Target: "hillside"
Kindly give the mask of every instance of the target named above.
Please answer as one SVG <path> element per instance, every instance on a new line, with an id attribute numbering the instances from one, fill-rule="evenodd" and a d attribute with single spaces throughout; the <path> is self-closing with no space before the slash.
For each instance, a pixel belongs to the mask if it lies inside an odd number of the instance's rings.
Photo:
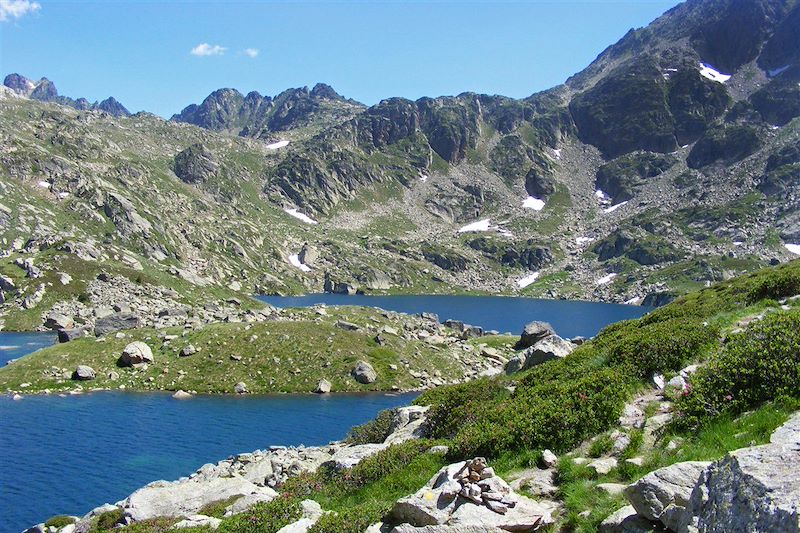
<path id="1" fill-rule="evenodd" d="M 729 531 L 790 531 L 797 523 L 797 481 L 794 470 L 800 447 L 800 391 L 796 377 L 800 369 L 800 260 L 766 269 L 687 295 L 642 318 L 611 325 L 570 354 L 535 365 L 530 370 L 432 389 L 417 399 L 414 406 L 385 413 L 353 431 L 347 442 L 309 448 L 273 449 L 234 456 L 177 482 L 149 484 L 118 504 L 100 507 L 83 518 L 57 517 L 51 521 L 58 529 L 77 520 L 82 531 L 105 531 L 126 520 L 128 531 L 163 531 L 190 526 L 203 531 L 277 531 L 290 524 L 313 533 L 465 531 L 532 531 L 546 525 L 551 531 Z M 484 488 L 477 499 L 461 490 L 464 468 L 472 481 Z"/>
<path id="2" fill-rule="evenodd" d="M 690 0 L 666 13 L 647 27 L 630 32 L 565 84 L 520 100 L 476 94 L 409 100 L 391 97 L 369 108 L 341 96 L 327 85 L 287 90 L 273 98 L 224 88 L 166 121 L 146 113 L 120 117 L 99 108 L 77 109 L 38 99 L 17 81 L 1 93 L 0 241 L 7 250 L 0 269 L 13 283 L 2 286 L 5 329 L 39 328 L 52 309 L 109 306 L 137 294 L 82 291 L 102 271 L 110 271 L 185 304 L 197 304 L 197 294 L 214 292 L 210 299 L 221 303 L 234 294 L 368 291 L 418 293 L 484 292 L 653 304 L 661 304 L 689 290 L 795 256 L 799 239 L 797 191 L 800 156 L 800 67 L 796 27 L 800 6 L 788 0 Z M 43 283 L 15 261 L 28 262 L 52 280 L 65 272 L 77 284 Z"/>

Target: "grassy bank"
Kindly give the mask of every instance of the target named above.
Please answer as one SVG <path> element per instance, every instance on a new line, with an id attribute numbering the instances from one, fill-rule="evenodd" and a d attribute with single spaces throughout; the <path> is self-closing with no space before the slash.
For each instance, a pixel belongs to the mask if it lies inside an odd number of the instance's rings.
<path id="1" fill-rule="evenodd" d="M 409 389 L 419 388 L 422 374 L 443 382 L 463 379 L 465 371 L 463 349 L 460 360 L 452 355 L 452 348 L 439 339 L 433 342 L 417 339 L 414 334 L 421 326 L 421 319 L 391 314 L 389 319 L 382 312 L 370 309 L 345 307 L 331 308 L 323 316 L 312 309 L 292 311 L 288 319 L 258 323 L 219 323 L 192 330 L 175 329 L 158 332 L 151 329 L 125 331 L 123 339 L 111 334 L 106 339 L 85 338 L 53 346 L 34 353 L 0 369 L 0 390 L 26 392 L 73 390 L 76 386 L 144 391 L 179 389 L 204 393 L 232 393 L 237 382 L 244 382 L 251 393 L 312 392 L 320 379 L 329 380 L 333 392 Z M 152 349 L 154 362 L 141 369 L 119 367 L 118 360 L 125 346 L 134 341 L 143 341 Z M 358 383 L 350 374 L 357 361 L 370 362 L 377 374 L 377 380 L 368 384 Z M 97 378 L 90 381 L 78 382 L 69 378 L 79 364 L 94 368 Z M 190 346 L 198 351 L 184 358 L 179 352 Z M 343 329 L 342 321 L 358 326 L 357 330 Z"/>

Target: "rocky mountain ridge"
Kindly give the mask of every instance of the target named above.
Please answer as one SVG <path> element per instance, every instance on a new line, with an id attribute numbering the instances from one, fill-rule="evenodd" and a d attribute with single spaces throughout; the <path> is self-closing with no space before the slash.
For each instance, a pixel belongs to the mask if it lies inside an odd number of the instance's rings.
<path id="1" fill-rule="evenodd" d="M 311 291 L 484 292 L 660 304 L 687 290 L 768 264 L 788 260 L 800 249 L 800 221 L 797 191 L 800 162 L 800 93 L 796 35 L 791 32 L 799 7 L 790 1 L 691 0 L 669 11 L 646 28 L 632 31 L 563 85 L 522 99 L 473 94 L 414 100 L 393 97 L 368 108 L 343 98 L 327 85 L 288 90 L 273 98 L 223 89 L 166 122 L 150 114 L 116 117 L 3 94 L 1 239 L 7 255 L 4 273 L 15 280 L 17 291 L 7 291 L 3 312 L 12 328 L 41 324 L 56 299 L 77 296 L 55 284 L 35 312 L 23 306 L 41 285 L 11 262 L 12 257 L 53 268 L 71 255 L 91 270 L 139 267 L 160 284 L 180 283 L 248 292 L 291 293 Z M 85 284 L 93 278 L 66 272 Z M 14 77 L 12 86 L 31 87 Z M 722 43 L 712 47 L 710 34 Z"/>
<path id="2" fill-rule="evenodd" d="M 105 112 L 115 117 L 130 116 L 131 114 L 125 107 L 113 97 L 93 103 L 84 98 L 73 99 L 65 96 L 59 95 L 54 83 L 46 78 L 42 78 L 35 82 L 19 74 L 14 73 L 6 76 L 2 85 L 11 90 L 17 95 L 45 102 L 53 102 L 80 110 L 95 110 Z"/>

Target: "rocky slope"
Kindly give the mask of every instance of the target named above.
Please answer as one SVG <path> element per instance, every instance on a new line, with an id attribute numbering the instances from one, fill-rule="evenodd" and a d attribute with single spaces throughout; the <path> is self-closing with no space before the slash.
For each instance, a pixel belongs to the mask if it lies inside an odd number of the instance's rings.
<path id="1" fill-rule="evenodd" d="M 796 25 L 800 7 L 786 0 L 691 0 L 674 8 L 645 28 L 632 31 L 565 84 L 523 99 L 473 94 L 413 100 L 392 97 L 368 108 L 345 98 L 326 85 L 287 90 L 274 98 L 224 88 L 166 121 L 142 112 L 129 118 L 95 110 L 73 109 L 36 99 L 55 92 L 12 75 L 2 96 L 0 242 L 5 250 L 0 268 L 17 289 L 4 289 L 6 329 L 38 328 L 55 302 L 80 296 L 56 284 L 42 284 L 11 261 L 29 261 L 44 273 L 55 277 L 60 268 L 83 285 L 92 280 L 84 271 L 113 270 L 135 281 L 137 269 L 163 289 L 184 293 L 211 287 L 219 291 L 286 293 L 313 291 L 488 292 L 660 304 L 683 292 L 765 265 L 790 259 L 799 250 L 797 175 L 800 162 L 800 71 Z"/>

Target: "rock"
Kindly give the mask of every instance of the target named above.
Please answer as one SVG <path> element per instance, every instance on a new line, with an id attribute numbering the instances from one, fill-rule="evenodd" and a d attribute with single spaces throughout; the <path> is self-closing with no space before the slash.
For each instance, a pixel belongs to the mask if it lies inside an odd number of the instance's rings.
<path id="1" fill-rule="evenodd" d="M 617 460 L 614 458 L 598 458 L 600 459 L 595 459 L 587 464 L 587 467 L 592 470 L 598 475 L 604 475 L 609 473 L 612 469 L 616 468 L 617 464 Z"/>
<path id="2" fill-rule="evenodd" d="M 627 485 L 616 483 L 601 483 L 597 485 L 598 489 L 612 496 L 614 496 L 622 494 Z"/>
<path id="3" fill-rule="evenodd" d="M 668 528 L 677 531 L 680 524 L 689 522 L 687 516 L 691 513 L 690 506 L 690 499 L 694 488 L 702 474 L 711 463 L 703 461 L 688 461 L 674 464 L 657 470 L 646 475 L 636 482 L 625 488 L 624 494 L 639 515 L 649 520 L 658 521 Z"/>
<path id="4" fill-rule="evenodd" d="M 786 423 L 773 433 L 770 444 L 734 450 L 713 464 L 704 472 L 691 496 L 692 515 L 696 518 L 690 520 L 701 532 L 732 531 L 768 531 L 795 532 L 800 530 L 800 512 L 798 505 L 800 490 L 800 478 L 797 474 L 797 466 L 800 462 L 800 413 L 796 413 Z"/>
<path id="5" fill-rule="evenodd" d="M 656 373 L 651 376 L 651 383 L 654 389 L 658 390 L 662 390 L 666 384 L 665 377 L 660 373 Z"/>
<path id="6" fill-rule="evenodd" d="M 92 329 L 89 327 L 80 327 L 82 328 L 68 329 L 62 329 L 58 331 L 58 339 L 59 343 L 65 343 L 80 338 L 90 335 L 92 333 Z"/>
<path id="7" fill-rule="evenodd" d="M 237 475 L 210 477 L 199 476 L 186 480 L 174 482 L 156 481 L 136 491 L 127 498 L 122 505 L 126 516 L 136 521 L 140 521 L 160 517 L 182 517 L 196 514 L 204 505 L 238 496 L 260 495 L 266 498 L 275 497 L 275 491 L 267 487 L 260 487 Z"/>
<path id="8" fill-rule="evenodd" d="M 247 495 L 238 499 L 225 508 L 224 516 L 228 517 L 234 515 L 247 511 L 256 504 L 270 501 L 276 497 L 277 493 L 274 491 L 265 491 L 260 493 Z"/>
<path id="9" fill-rule="evenodd" d="M 74 325 L 74 321 L 72 318 L 60 313 L 52 312 L 45 317 L 44 326 L 49 329 L 58 331 L 59 330 L 65 330 L 72 329 Z"/>
<path id="10" fill-rule="evenodd" d="M 401 443 L 410 440 L 428 437 L 428 430 L 425 424 L 426 420 L 426 413 L 429 409 L 429 406 L 409 406 L 397 408 L 395 411 L 387 438 L 383 442 L 388 445 Z"/>
<path id="11" fill-rule="evenodd" d="M 95 371 L 91 367 L 84 365 L 78 365 L 72 376 L 73 380 L 83 381 L 92 380 L 96 378 Z"/>
<path id="12" fill-rule="evenodd" d="M 247 385 L 243 382 L 239 382 L 235 384 L 234 388 L 234 392 L 238 394 L 244 394 L 248 392 Z"/>
<path id="13" fill-rule="evenodd" d="M 553 468 L 557 464 L 558 460 L 557 456 L 549 449 L 545 449 L 542 454 L 541 462 L 544 467 L 549 468 Z"/>
<path id="14" fill-rule="evenodd" d="M 550 324 L 546 322 L 534 321 L 527 324 L 524 328 L 520 338 L 517 344 L 518 349 L 528 348 L 543 339 L 551 335 L 555 335 L 555 332 Z"/>
<path id="15" fill-rule="evenodd" d="M 505 373 L 512 374 L 521 371 L 527 370 L 537 365 L 553 359 L 562 358 L 570 354 L 576 348 L 573 344 L 563 339 L 557 335 L 550 335 L 538 341 L 510 360 L 505 367 Z"/>
<path id="16" fill-rule="evenodd" d="M 656 524 L 638 515 L 633 506 L 629 505 L 614 512 L 601 523 L 598 529 L 599 533 L 649 533 L 653 531 Z"/>
<path id="17" fill-rule="evenodd" d="M 200 143 L 196 143 L 187 148 L 176 155 L 174 161 L 174 169 L 175 173 L 182 181 L 192 184 L 196 184 L 201 183 L 214 176 L 219 168 L 219 164 L 216 160 L 214 154 L 209 151 L 206 146 Z"/>
<path id="18" fill-rule="evenodd" d="M 189 399 L 193 398 L 193 395 L 189 393 L 182 390 L 177 390 L 172 396 L 172 398 L 180 400 Z"/>
<path id="19" fill-rule="evenodd" d="M 369 384 L 375 382 L 378 376 L 376 372 L 372 366 L 367 362 L 363 361 L 359 361 L 351 372 L 356 381 L 362 384 Z"/>
<path id="20" fill-rule="evenodd" d="M 408 524 L 402 524 L 393 528 L 390 533 L 503 533 L 507 531 L 496 527 L 477 525 L 438 525 L 419 527 L 415 527 Z"/>
<path id="21" fill-rule="evenodd" d="M 16 286 L 13 280 L 9 277 L 4 275 L 0 275 L 0 290 L 11 292 L 16 290 Z"/>
<path id="22" fill-rule="evenodd" d="M 316 387 L 314 392 L 320 394 L 325 394 L 331 392 L 331 384 L 328 380 L 324 379 L 320 379 Z"/>
<path id="23" fill-rule="evenodd" d="M 688 385 L 686 380 L 681 375 L 677 375 L 672 378 L 667 382 L 666 386 L 673 390 L 678 391 L 683 391 L 687 389 Z"/>
<path id="24" fill-rule="evenodd" d="M 171 527 L 176 529 L 193 528 L 202 528 L 207 527 L 213 529 L 217 529 L 223 520 L 216 518 L 203 515 L 192 515 L 180 521 Z"/>
<path id="25" fill-rule="evenodd" d="M 180 350 L 179 355 L 181 357 L 187 357 L 193 355 L 198 352 L 197 348 L 191 344 L 184 347 Z"/>
<path id="26" fill-rule="evenodd" d="M 356 331 L 360 329 L 360 327 L 356 324 L 349 322 L 341 320 L 336 321 L 336 327 L 337 327 L 346 331 Z"/>
<path id="27" fill-rule="evenodd" d="M 72 281 L 72 277 L 69 274 L 65 273 L 60 273 L 59 276 L 59 282 L 63 285 L 67 285 Z"/>
<path id="28" fill-rule="evenodd" d="M 132 366 L 144 363 L 152 363 L 154 359 L 151 349 L 146 343 L 139 341 L 128 344 L 123 350 L 120 359 L 120 363 L 124 366 Z"/>
<path id="29" fill-rule="evenodd" d="M 140 327 L 141 321 L 139 317 L 130 313 L 115 313 L 96 320 L 94 329 L 96 337 L 102 337 L 115 332 L 123 330 L 135 329 Z"/>
<path id="30" fill-rule="evenodd" d="M 120 376 L 119 375 L 116 371 L 110 371 L 107 376 L 109 380 L 114 381 L 118 380 Z"/>
<path id="31" fill-rule="evenodd" d="M 388 447 L 388 444 L 368 444 L 349 446 L 338 449 L 331 458 L 324 464 L 339 471 L 354 467 L 364 459 L 371 456 Z"/>
<path id="32" fill-rule="evenodd" d="M 302 514 L 302 518 L 299 520 L 280 529 L 277 533 L 305 533 L 316 523 L 323 513 L 321 506 L 316 502 L 312 500 L 304 500 L 301 502 Z"/>
<path id="33" fill-rule="evenodd" d="M 310 267 L 314 267 L 316 263 L 319 258 L 319 253 L 317 249 L 307 243 L 304 243 L 298 255 L 298 258 L 302 264 L 308 265 Z"/>

